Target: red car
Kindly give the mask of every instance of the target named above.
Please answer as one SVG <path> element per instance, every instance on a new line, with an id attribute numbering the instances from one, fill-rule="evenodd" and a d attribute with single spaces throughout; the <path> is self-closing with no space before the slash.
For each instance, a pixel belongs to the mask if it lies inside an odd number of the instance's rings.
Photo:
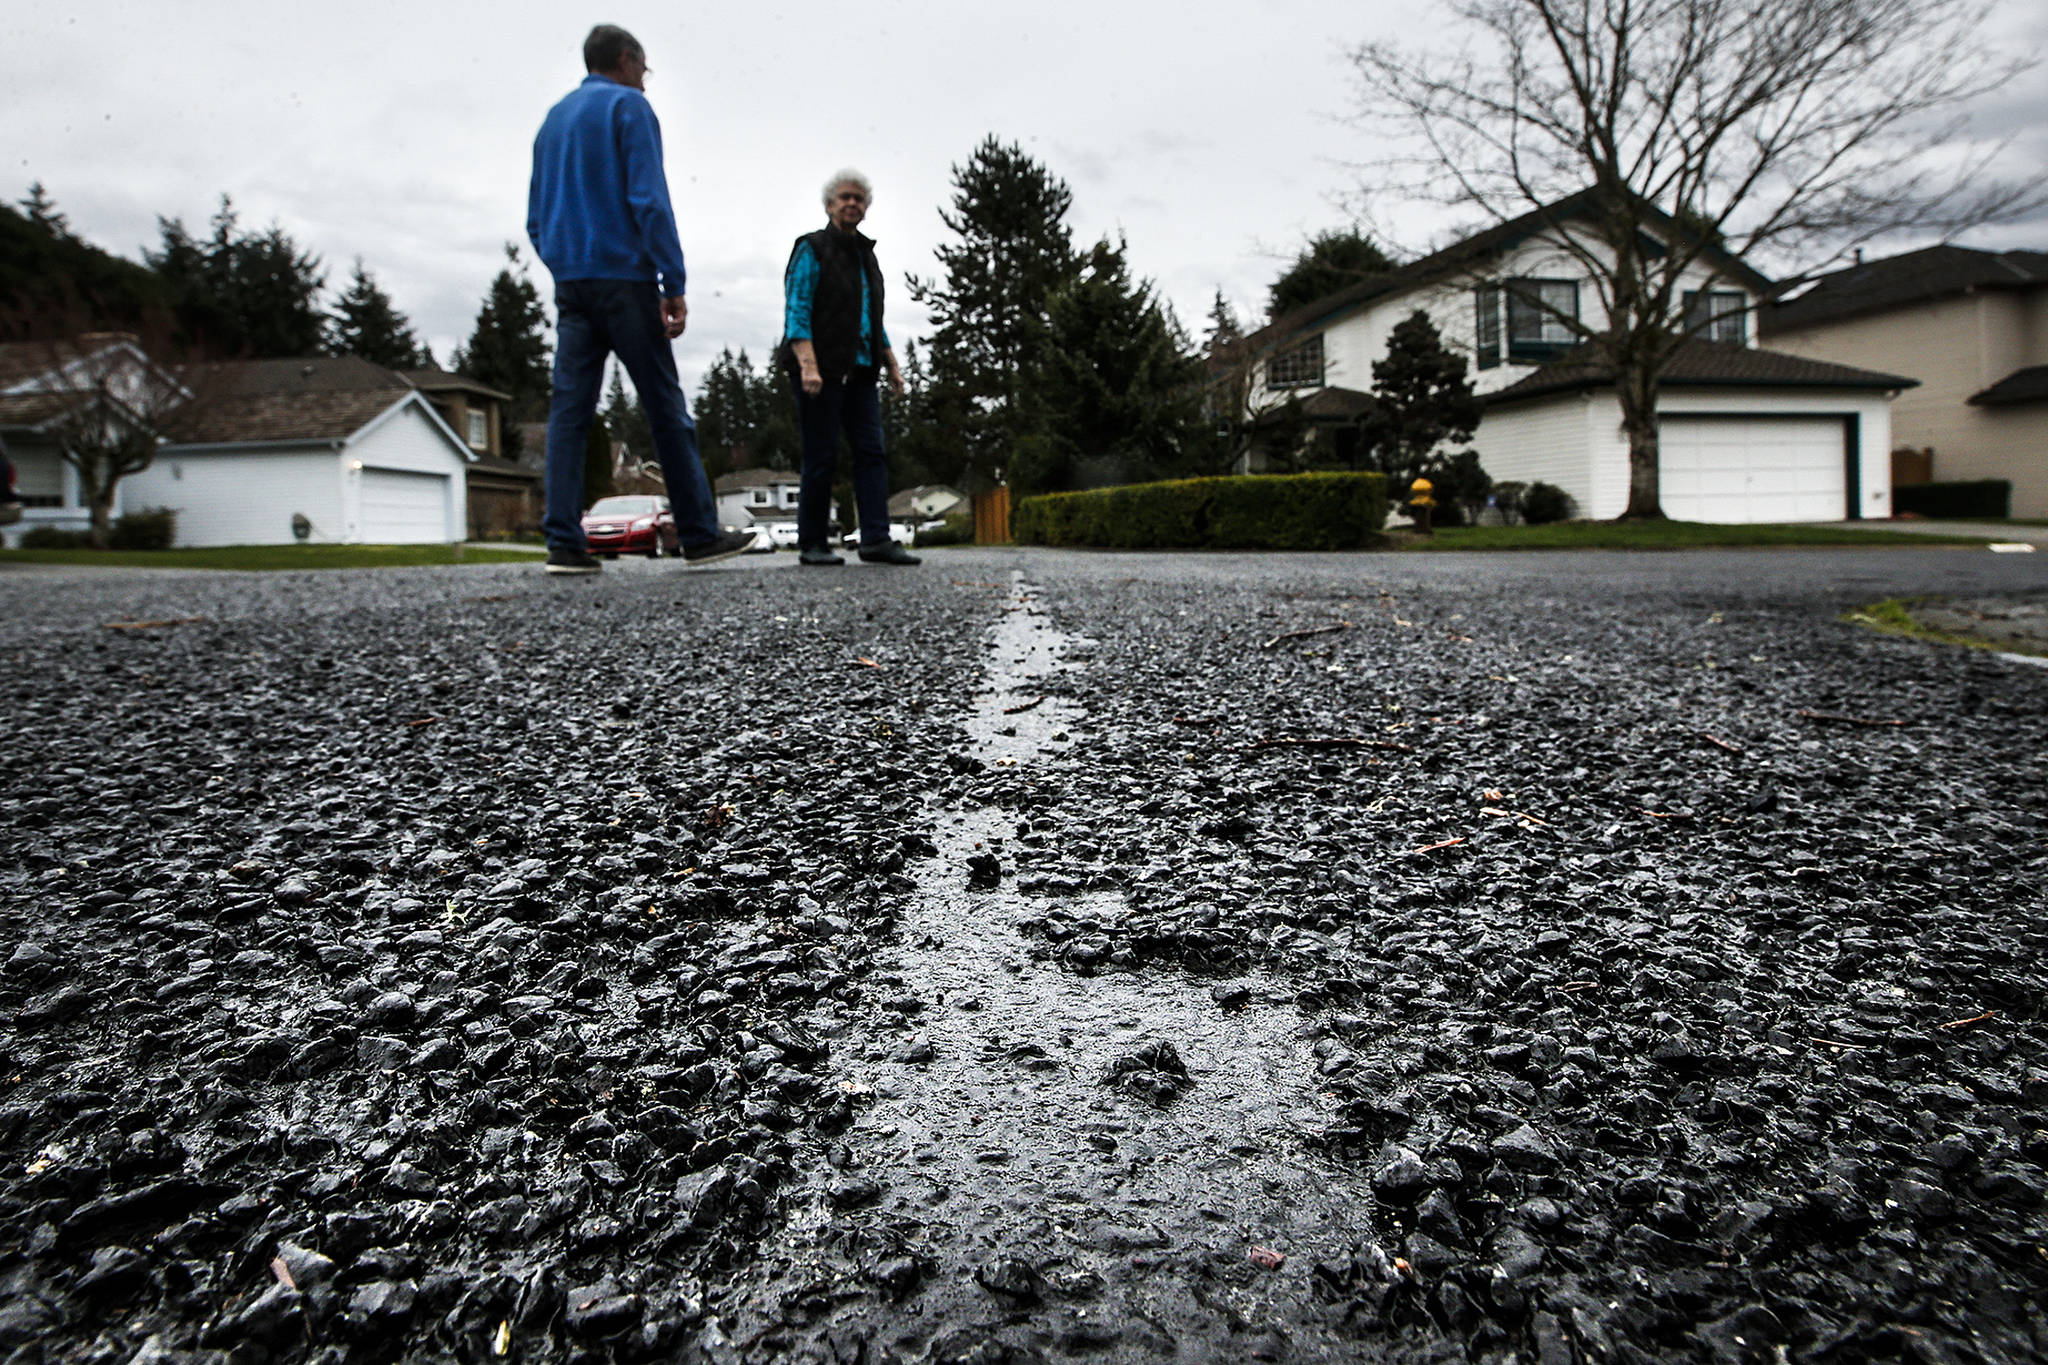
<path id="1" fill-rule="evenodd" d="M 591 554 L 612 559 L 623 553 L 643 554 L 651 558 L 680 555 L 679 540 L 667 497 L 652 495 L 618 495 L 600 499 L 589 508 L 581 520 Z"/>

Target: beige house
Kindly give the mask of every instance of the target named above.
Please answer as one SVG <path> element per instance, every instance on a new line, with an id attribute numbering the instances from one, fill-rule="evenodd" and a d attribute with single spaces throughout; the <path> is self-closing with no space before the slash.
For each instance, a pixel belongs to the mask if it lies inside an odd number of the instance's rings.
<path id="1" fill-rule="evenodd" d="M 1932 451 L 1930 478 L 1939 481 L 2006 479 L 2012 483 L 2011 515 L 2024 518 L 2048 518 L 2048 251 L 1988 252 L 1953 246 L 1940 246 L 1855 265 L 1822 277 L 1806 291 L 1760 310 L 1760 330 L 1773 349 L 1820 360 L 1911 375 L 1920 385 L 1901 393 L 1891 408 L 1894 447 Z"/>

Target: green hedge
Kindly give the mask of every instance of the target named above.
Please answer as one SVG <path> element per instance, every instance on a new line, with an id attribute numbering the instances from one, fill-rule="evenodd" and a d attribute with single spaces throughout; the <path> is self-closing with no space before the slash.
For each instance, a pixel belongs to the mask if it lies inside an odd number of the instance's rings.
<path id="1" fill-rule="evenodd" d="M 2005 518 L 2009 516 L 2011 485 L 2010 480 L 1993 479 L 1989 480 L 1936 482 L 1893 486 L 1892 509 L 1894 514 L 1908 513 L 1930 518 Z"/>
<path id="2" fill-rule="evenodd" d="M 1018 543 L 1125 548 L 1192 548 L 1318 550 L 1363 548 L 1380 543 L 1388 506 L 1384 475 L 1348 472 L 1203 478 L 1033 496 L 1019 500 L 1012 517 L 1013 534 Z"/>

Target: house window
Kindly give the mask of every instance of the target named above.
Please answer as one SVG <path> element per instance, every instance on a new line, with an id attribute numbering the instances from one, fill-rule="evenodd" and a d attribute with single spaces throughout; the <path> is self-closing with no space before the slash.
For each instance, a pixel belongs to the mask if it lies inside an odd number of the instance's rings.
<path id="1" fill-rule="evenodd" d="M 748 506 L 766 507 L 771 505 L 772 498 L 770 489 L 757 487 L 748 489 Z"/>
<path id="2" fill-rule="evenodd" d="M 798 506 L 800 499 L 800 486 L 782 486 L 780 490 L 780 506 L 785 509 Z"/>
<path id="3" fill-rule="evenodd" d="M 1324 363 L 1323 336 L 1316 334 L 1292 348 L 1272 355 L 1267 366 L 1267 387 L 1272 388 L 1320 387 L 1323 383 Z"/>
<path id="4" fill-rule="evenodd" d="M 1482 286 L 1475 291 L 1476 309 L 1475 347 L 1477 368 L 1483 369 L 1497 367 L 1502 360 L 1501 343 L 1501 290 L 1496 286 Z"/>
<path id="5" fill-rule="evenodd" d="M 1507 281 L 1505 288 L 1508 358 L 1512 361 L 1538 363 L 1552 359 L 1578 340 L 1572 325 L 1578 318 L 1578 285 L 1576 281 L 1526 278 Z"/>
<path id="6" fill-rule="evenodd" d="M 1746 296 L 1738 291 L 1688 291 L 1683 294 L 1684 324 L 1688 334 L 1717 342 L 1746 344 Z"/>
<path id="7" fill-rule="evenodd" d="M 467 433 L 468 444 L 475 449 L 485 449 L 488 444 L 488 423 L 487 414 L 482 411 L 471 410 L 467 414 Z"/>

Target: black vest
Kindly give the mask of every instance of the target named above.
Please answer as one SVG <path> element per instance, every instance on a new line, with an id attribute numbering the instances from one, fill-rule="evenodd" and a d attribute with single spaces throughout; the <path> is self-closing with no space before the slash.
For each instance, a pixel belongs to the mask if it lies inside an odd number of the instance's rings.
<path id="1" fill-rule="evenodd" d="M 798 250 L 808 242 L 820 268 L 812 303 L 812 343 L 821 375 L 830 380 L 844 380 L 855 367 L 864 327 L 869 332 L 868 347 L 872 362 L 881 362 L 884 283 L 872 240 L 858 232 L 843 234 L 829 226 L 796 239 L 785 274 L 785 287 Z M 798 373 L 792 350 L 786 339 L 781 347 L 784 368 L 793 375 Z M 871 300 L 867 318 L 861 316 L 861 281 L 865 275 Z"/>

